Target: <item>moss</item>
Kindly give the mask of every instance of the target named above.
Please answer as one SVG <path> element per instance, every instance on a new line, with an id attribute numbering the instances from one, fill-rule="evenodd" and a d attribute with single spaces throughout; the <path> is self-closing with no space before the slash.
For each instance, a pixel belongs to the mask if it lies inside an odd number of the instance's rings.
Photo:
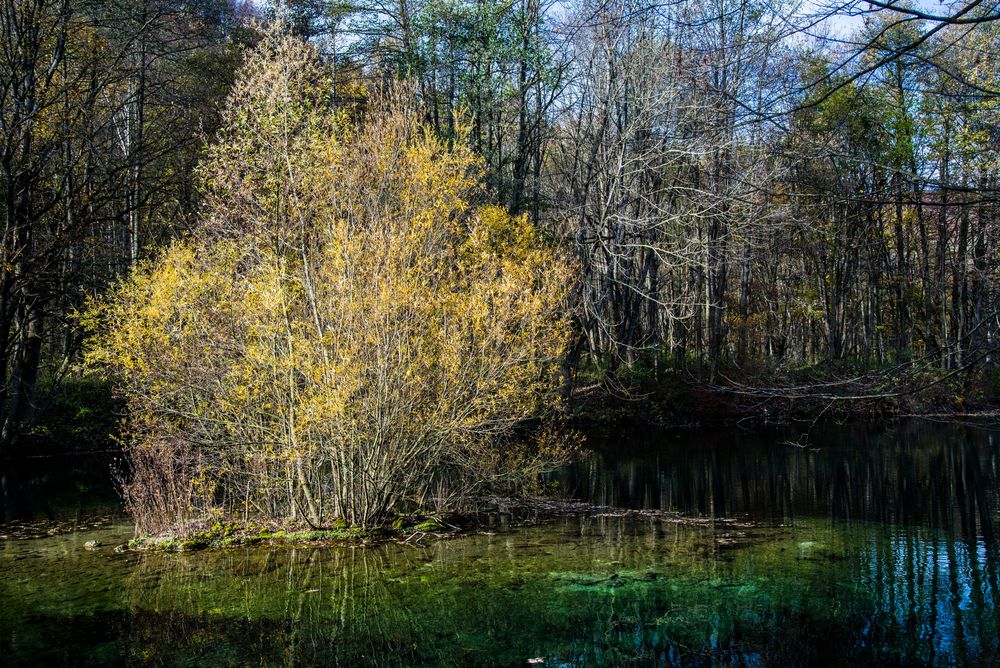
<path id="1" fill-rule="evenodd" d="M 197 539 L 188 539 L 180 542 L 177 546 L 177 551 L 189 551 L 201 549 L 209 546 L 209 542 Z"/>
<path id="2" fill-rule="evenodd" d="M 212 530 L 196 533 L 184 538 L 178 538 L 167 536 L 156 536 L 142 537 L 130 540 L 123 548 L 130 550 L 187 551 L 209 548 L 219 548 L 254 545 L 265 543 L 288 543 L 326 541 L 337 542 L 359 541 L 368 537 L 368 533 L 358 528 L 349 528 L 341 530 L 272 531 L 264 529 L 251 533 L 238 527 L 229 531 L 221 530 Z"/>
<path id="3" fill-rule="evenodd" d="M 294 529 L 267 527 L 254 522 L 243 524 L 217 522 L 207 529 L 186 535 L 176 536 L 171 534 L 136 538 L 119 548 L 128 550 L 187 551 L 208 548 L 219 548 L 265 544 L 325 542 L 335 544 L 349 544 L 368 543 L 408 536 L 418 533 L 453 533 L 453 528 L 446 526 L 442 515 L 421 515 L 411 516 L 401 515 L 386 525 L 370 529 L 352 526 L 341 520 L 332 523 L 331 528 L 317 529 Z"/>
<path id="4" fill-rule="evenodd" d="M 427 532 L 434 532 L 439 531 L 444 527 L 438 519 L 431 517 L 417 524 L 412 528 L 416 531 Z"/>

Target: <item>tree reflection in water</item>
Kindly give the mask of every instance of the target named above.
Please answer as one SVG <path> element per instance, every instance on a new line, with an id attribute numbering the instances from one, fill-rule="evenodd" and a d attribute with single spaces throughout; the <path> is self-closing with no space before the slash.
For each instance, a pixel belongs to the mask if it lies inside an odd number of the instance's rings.
<path id="1" fill-rule="evenodd" d="M 915 421 L 887 431 L 849 427 L 815 428 L 807 447 L 788 446 L 789 433 L 775 431 L 747 435 L 738 431 L 700 432 L 696 435 L 628 434 L 617 439 L 591 439 L 601 454 L 577 465 L 561 476 L 561 483 L 577 497 L 603 505 L 671 510 L 717 517 L 738 514 L 761 520 L 793 521 L 798 518 L 822 516 L 847 523 L 865 521 L 934 527 L 994 542 L 1000 497 L 997 480 L 1000 469 L 1000 434 L 982 430 Z"/>

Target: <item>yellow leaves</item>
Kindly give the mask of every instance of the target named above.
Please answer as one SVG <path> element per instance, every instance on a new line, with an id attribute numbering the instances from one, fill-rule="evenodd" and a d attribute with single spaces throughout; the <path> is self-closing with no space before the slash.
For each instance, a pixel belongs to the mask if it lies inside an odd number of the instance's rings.
<path id="1" fill-rule="evenodd" d="M 87 357 L 118 372 L 130 397 L 131 424 L 138 433 L 187 442 L 197 454 L 211 451 L 214 464 L 206 464 L 222 485 L 234 472 L 222 463 L 238 461 L 241 467 L 267 467 L 279 462 L 332 462 L 351 451 L 361 462 L 380 457 L 387 469 L 368 474 L 403 476 L 391 468 L 426 457 L 429 476 L 486 434 L 500 433 L 550 400 L 556 377 L 555 363 L 570 333 L 562 307 L 570 281 L 570 264 L 542 242 L 527 216 L 510 216 L 501 206 L 472 207 L 481 192 L 481 162 L 462 141 L 447 146 L 432 136 L 404 88 L 371 102 L 372 114 L 356 128 L 328 108 L 321 95 L 325 80 L 308 48 L 276 36 L 251 58 L 233 93 L 227 124 L 203 171 L 212 190 L 202 227 L 191 240 L 175 244 L 116 288 L 105 301 L 88 308 L 88 321 L 97 331 Z M 242 483 L 232 494 L 248 494 Z"/>

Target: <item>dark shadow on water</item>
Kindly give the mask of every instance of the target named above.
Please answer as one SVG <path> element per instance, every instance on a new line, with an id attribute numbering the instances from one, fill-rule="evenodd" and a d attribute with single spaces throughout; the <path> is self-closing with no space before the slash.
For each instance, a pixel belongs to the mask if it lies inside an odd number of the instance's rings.
<path id="1" fill-rule="evenodd" d="M 120 511 L 120 498 L 113 483 L 112 469 L 117 461 L 113 455 L 103 453 L 0 460 L 0 526 L 16 522 L 59 522 L 79 517 Z"/>
<path id="2" fill-rule="evenodd" d="M 615 439 L 592 440 L 599 454 L 572 467 L 561 476 L 561 484 L 572 496 L 603 505 L 670 510 L 708 516 L 745 515 L 763 521 L 794 521 L 797 517 L 822 516 L 845 522 L 865 521 L 939 528 L 969 538 L 977 536 L 995 546 L 997 521 L 1000 510 L 1000 433 L 919 421 L 905 423 L 887 430 L 858 427 L 830 426 L 815 429 L 804 448 L 787 444 L 801 438 L 797 433 L 777 430 L 749 435 L 738 431 L 685 434 L 627 434 Z"/>

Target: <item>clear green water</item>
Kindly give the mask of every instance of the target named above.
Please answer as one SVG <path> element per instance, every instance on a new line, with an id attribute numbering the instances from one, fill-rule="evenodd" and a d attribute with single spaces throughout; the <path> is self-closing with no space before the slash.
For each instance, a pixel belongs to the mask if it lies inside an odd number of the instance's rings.
<path id="1" fill-rule="evenodd" d="M 371 548 L 246 548 L 179 554 L 114 554 L 112 546 L 132 536 L 122 517 L 93 529 L 92 517 L 109 513 L 108 492 L 99 465 L 91 483 L 84 469 L 41 475 L 28 470 L 5 473 L 2 535 L 38 509 L 31 504 L 54 486 L 66 492 L 49 516 L 81 529 L 42 538 L 0 540 L 0 663 L 15 665 L 523 665 L 540 658 L 549 666 L 716 665 L 996 664 L 1000 659 L 1000 554 L 995 533 L 1000 521 L 1000 435 L 981 429 L 914 422 L 885 432 L 831 427 L 814 431 L 809 449 L 782 445 L 795 432 L 651 434 L 590 439 L 604 453 L 559 474 L 565 490 L 594 502 L 753 518 L 765 526 L 743 532 L 614 518 L 566 518 L 542 525 L 468 536 L 423 547 L 387 545 Z M 105 545 L 95 550 L 83 549 L 93 539 Z"/>

